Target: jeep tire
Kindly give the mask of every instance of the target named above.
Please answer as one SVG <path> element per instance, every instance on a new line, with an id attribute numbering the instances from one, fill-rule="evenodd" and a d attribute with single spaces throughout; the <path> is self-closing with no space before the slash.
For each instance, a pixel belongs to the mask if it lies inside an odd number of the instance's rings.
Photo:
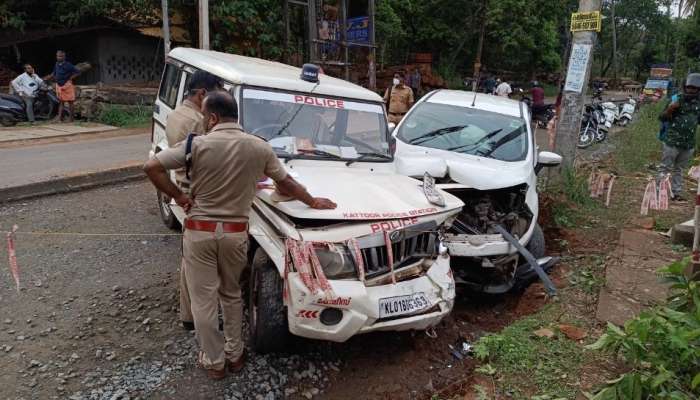
<path id="1" fill-rule="evenodd" d="M 175 230 L 181 230 L 181 226 L 179 222 L 173 212 L 170 206 L 170 198 L 165 194 L 157 190 L 157 196 L 159 213 L 164 224 L 169 228 Z"/>
<path id="2" fill-rule="evenodd" d="M 534 227 L 532 236 L 531 236 L 530 240 L 526 246 L 526 249 L 537 259 L 544 257 L 546 252 L 545 239 L 543 231 L 539 224 L 536 223 Z"/>
<path id="3" fill-rule="evenodd" d="M 276 267 L 262 248 L 258 248 L 255 253 L 251 267 L 249 298 L 248 306 L 250 326 L 250 344 L 254 352 L 263 354 L 281 351 L 285 350 L 290 334 L 288 329 L 287 310 L 283 303 L 284 283 Z"/>

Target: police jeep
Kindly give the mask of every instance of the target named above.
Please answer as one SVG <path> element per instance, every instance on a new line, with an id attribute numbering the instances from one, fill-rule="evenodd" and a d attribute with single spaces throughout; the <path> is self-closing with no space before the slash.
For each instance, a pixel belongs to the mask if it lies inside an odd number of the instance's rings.
<path id="1" fill-rule="evenodd" d="M 314 210 L 299 202 L 281 198 L 270 180 L 261 180 L 249 219 L 250 249 L 250 286 L 248 303 L 252 347 L 260 353 L 283 349 L 289 333 L 308 338 L 342 342 L 357 334 L 374 331 L 424 330 L 438 323 L 453 307 L 455 287 L 442 234 L 464 205 L 459 199 L 435 188 L 429 178 L 423 183 L 395 173 L 393 152 L 382 99 L 375 93 L 345 81 L 320 74 L 316 66 L 308 65 L 303 69 L 275 62 L 204 50 L 177 48 L 169 53 L 154 110 L 151 154 L 166 149 L 165 125 L 167 116 L 182 99 L 189 78 L 197 70 L 205 70 L 219 77 L 238 102 L 240 123 L 246 131 L 268 141 L 289 173 L 315 195 L 330 198 L 339 205 L 336 210 Z M 159 193 L 159 208 L 164 222 L 171 227 L 178 227 L 186 217 L 182 209 Z"/>

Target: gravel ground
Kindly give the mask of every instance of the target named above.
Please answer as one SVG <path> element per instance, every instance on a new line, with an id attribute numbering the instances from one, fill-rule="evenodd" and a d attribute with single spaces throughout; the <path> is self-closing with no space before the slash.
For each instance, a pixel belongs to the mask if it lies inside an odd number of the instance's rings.
<path id="1" fill-rule="evenodd" d="M 532 305 L 518 297 L 484 305 L 467 299 L 436 329 L 438 339 L 414 332 L 391 332 L 362 335 L 340 345 L 296 339 L 287 354 L 261 356 L 250 354 L 244 371 L 217 382 L 210 381 L 194 364 L 197 346 L 193 335 L 179 327 L 176 292 L 181 238 L 163 226 L 157 212 L 154 191 L 146 182 L 138 182 L 0 206 L 0 231 L 6 231 L 14 224 L 20 225 L 16 241 L 18 262 L 21 272 L 21 291 L 17 293 L 7 265 L 6 246 L 0 246 L 0 399 L 255 399 L 253 400 L 330 398 L 335 399 L 406 399 L 429 398 L 436 392 L 467 379 L 474 365 L 470 358 L 455 360 L 449 346 L 462 339 L 473 340 L 485 331 L 498 329 L 524 312 L 532 312 L 541 304 L 541 287 L 533 287 Z"/>

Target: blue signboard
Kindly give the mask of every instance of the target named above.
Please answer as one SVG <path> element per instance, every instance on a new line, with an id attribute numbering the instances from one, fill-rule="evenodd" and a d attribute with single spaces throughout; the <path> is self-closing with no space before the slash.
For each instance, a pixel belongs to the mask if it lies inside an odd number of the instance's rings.
<path id="1" fill-rule="evenodd" d="M 366 17 L 361 17 L 349 18 L 347 21 L 347 42 L 365 43 L 369 43 L 369 18 L 365 16 Z"/>

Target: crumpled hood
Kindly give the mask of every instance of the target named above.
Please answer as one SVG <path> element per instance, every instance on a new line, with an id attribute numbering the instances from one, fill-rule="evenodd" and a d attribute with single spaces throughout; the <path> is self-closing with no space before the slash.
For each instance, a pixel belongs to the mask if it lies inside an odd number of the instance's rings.
<path id="1" fill-rule="evenodd" d="M 434 205 L 428 202 L 422 190 L 421 182 L 414 179 L 391 172 L 379 171 L 371 171 L 361 168 L 346 167 L 343 163 L 316 163 L 316 165 L 295 165 L 293 169 L 287 168 L 293 177 L 308 189 L 310 194 L 316 197 L 327 197 L 339 206 L 334 210 L 314 210 L 299 201 L 275 202 L 269 199 L 273 189 L 263 189 L 258 191 L 259 198 L 286 214 L 296 218 L 338 220 L 382 220 L 414 217 L 440 213 L 460 208 L 464 205 L 458 198 L 444 191 L 440 191 L 445 199 L 445 207 Z"/>
<path id="2" fill-rule="evenodd" d="M 427 162 L 434 164 L 431 170 L 436 171 L 445 171 L 454 181 L 471 188 L 482 190 L 490 190 L 514 186 L 528 182 L 534 170 L 529 156 L 525 161 L 515 162 L 508 162 L 449 151 L 411 145 L 398 141 L 396 161 L 398 172 L 405 175 L 422 175 L 424 171 L 413 170 L 413 166 L 420 165 L 423 170 Z"/>

